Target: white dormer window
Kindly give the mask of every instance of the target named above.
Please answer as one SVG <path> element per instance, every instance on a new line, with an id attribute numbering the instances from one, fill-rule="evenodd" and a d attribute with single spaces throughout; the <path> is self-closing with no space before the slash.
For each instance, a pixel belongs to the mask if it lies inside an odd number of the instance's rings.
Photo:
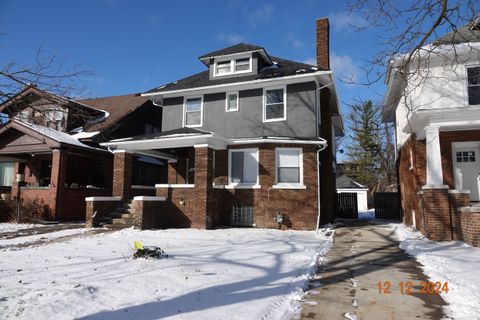
<path id="1" fill-rule="evenodd" d="M 221 75 L 230 74 L 232 73 L 231 68 L 231 61 L 230 60 L 226 61 L 216 62 L 216 75 Z"/>
<path id="2" fill-rule="evenodd" d="M 247 72 L 251 70 L 251 63 L 250 58 L 244 58 L 240 59 L 236 59 L 235 62 L 235 72 Z"/>
<path id="3" fill-rule="evenodd" d="M 224 59 L 216 61 L 214 65 L 214 76 L 222 76 L 241 73 L 247 73 L 252 71 L 252 60 L 251 56 L 246 57 L 245 56 L 238 58 Z"/>

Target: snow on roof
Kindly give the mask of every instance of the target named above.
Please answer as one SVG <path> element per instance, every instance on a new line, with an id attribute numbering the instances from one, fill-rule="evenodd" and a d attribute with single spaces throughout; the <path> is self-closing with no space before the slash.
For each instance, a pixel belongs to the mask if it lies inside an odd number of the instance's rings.
<path id="1" fill-rule="evenodd" d="M 77 139 L 86 139 L 91 138 L 99 134 L 100 132 L 101 131 L 87 132 L 81 131 L 77 133 L 71 135 L 71 137 L 73 137 Z"/>
<path id="2" fill-rule="evenodd" d="M 58 131 L 48 127 L 33 124 L 20 121 L 16 119 L 11 122 L 16 123 L 35 131 L 56 141 L 62 143 L 80 147 L 89 149 L 100 150 L 105 151 L 102 149 L 100 149 L 89 146 L 81 142 L 75 137 L 66 133 Z"/>

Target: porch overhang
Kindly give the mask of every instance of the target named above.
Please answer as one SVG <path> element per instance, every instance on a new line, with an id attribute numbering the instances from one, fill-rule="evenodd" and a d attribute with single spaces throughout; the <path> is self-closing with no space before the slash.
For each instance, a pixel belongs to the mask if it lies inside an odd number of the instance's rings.
<path id="1" fill-rule="evenodd" d="M 157 149 L 184 148 L 184 147 L 207 146 L 216 150 L 221 150 L 226 149 L 228 140 L 213 133 L 206 134 L 197 134 L 175 135 L 146 139 L 137 139 L 131 138 L 114 140 L 100 144 L 105 147 L 107 147 L 111 150 L 126 150 L 141 153 L 150 152 Z M 159 151 L 156 157 L 162 158 Z"/>
<path id="2" fill-rule="evenodd" d="M 425 139 L 426 135 L 426 131 L 425 128 L 433 125 L 439 128 L 440 131 L 451 131 L 472 130 L 480 128 L 480 109 L 476 107 L 464 106 L 459 107 L 453 107 L 448 109 L 422 109 L 414 111 L 410 119 L 401 130 L 405 133 L 414 133 L 418 139 Z"/>

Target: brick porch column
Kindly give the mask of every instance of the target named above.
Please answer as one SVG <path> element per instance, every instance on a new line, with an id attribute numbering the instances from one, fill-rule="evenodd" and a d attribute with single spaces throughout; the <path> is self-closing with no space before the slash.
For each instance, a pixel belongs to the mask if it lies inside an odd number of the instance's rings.
<path id="1" fill-rule="evenodd" d="M 192 218 L 191 225 L 192 228 L 203 228 L 210 229 L 214 228 L 214 223 L 215 211 L 213 193 L 213 150 L 207 147 L 195 147 L 195 175 L 194 179 L 196 199 L 195 201 L 196 207 L 194 215 Z"/>
<path id="2" fill-rule="evenodd" d="M 430 125 L 425 128 L 426 134 L 426 150 L 427 168 L 426 185 L 431 186 L 443 186 L 443 177 L 441 156 L 440 145 L 439 130 L 439 126 Z"/>
<path id="3" fill-rule="evenodd" d="M 58 149 L 52 151 L 52 160 L 50 180 L 50 189 L 55 201 L 52 202 L 52 209 L 55 214 L 55 219 L 58 220 L 62 219 L 61 203 L 64 199 L 62 197 L 62 193 L 66 179 L 67 161 L 67 154 Z"/>
<path id="4" fill-rule="evenodd" d="M 425 221 L 425 225 L 424 227 L 426 236 L 431 240 L 442 241 L 448 241 L 452 240 L 452 224 L 450 212 L 450 203 L 448 191 L 448 186 L 443 187 L 435 187 L 423 186 L 423 212 Z"/>
<path id="5" fill-rule="evenodd" d="M 124 150 L 119 150 L 114 153 L 113 179 L 112 196 L 116 196 L 124 199 L 129 197 L 132 183 L 133 156 L 133 154 L 129 153 Z"/>

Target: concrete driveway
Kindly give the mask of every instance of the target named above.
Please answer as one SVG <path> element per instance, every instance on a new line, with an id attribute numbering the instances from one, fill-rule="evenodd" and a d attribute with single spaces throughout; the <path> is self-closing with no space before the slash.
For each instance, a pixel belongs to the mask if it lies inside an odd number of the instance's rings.
<path id="1" fill-rule="evenodd" d="M 400 249 L 394 235 L 393 231 L 383 225 L 376 225 L 358 221 L 343 221 L 345 226 L 337 228 L 333 246 L 327 255 L 324 263 L 317 272 L 307 291 L 307 299 L 302 307 L 301 319 L 367 319 L 371 320 L 382 319 L 443 319 L 442 306 L 446 304 L 439 294 L 422 293 L 422 282 L 431 281 L 436 282 L 424 275 L 418 262 Z M 409 281 L 412 285 L 407 294 Z"/>

